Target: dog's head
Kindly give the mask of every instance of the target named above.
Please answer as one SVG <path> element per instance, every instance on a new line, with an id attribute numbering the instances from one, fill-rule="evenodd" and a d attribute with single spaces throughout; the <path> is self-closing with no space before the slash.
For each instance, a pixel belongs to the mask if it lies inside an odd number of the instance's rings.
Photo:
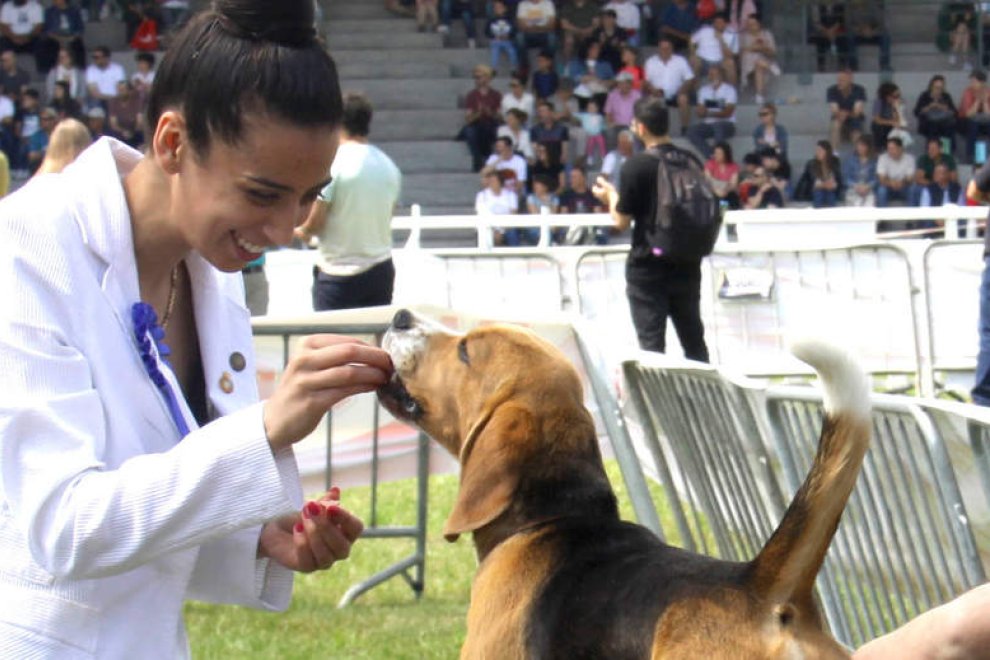
<path id="1" fill-rule="evenodd" d="M 503 325 L 483 326 L 462 335 L 403 310 L 397 313 L 381 345 L 390 353 L 396 370 L 392 381 L 378 392 L 381 402 L 393 415 L 413 422 L 460 460 L 462 468 L 458 501 L 443 530 L 449 540 L 488 524 L 507 511 L 514 500 L 517 506 L 525 505 L 526 479 L 552 481 L 556 478 L 602 477 L 580 473 L 583 465 L 602 465 L 592 418 L 583 405 L 583 389 L 576 371 L 559 349 L 522 327 Z"/>

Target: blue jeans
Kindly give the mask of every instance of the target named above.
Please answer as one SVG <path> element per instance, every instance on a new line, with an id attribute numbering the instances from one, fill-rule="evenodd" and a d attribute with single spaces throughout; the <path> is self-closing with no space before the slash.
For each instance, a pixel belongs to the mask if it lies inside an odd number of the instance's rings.
<path id="1" fill-rule="evenodd" d="M 817 188 L 813 190 L 812 196 L 813 208 L 829 208 L 837 206 L 837 195 L 835 190 L 828 190 L 821 188 Z"/>
<path id="2" fill-rule="evenodd" d="M 910 203 L 911 199 L 910 195 L 912 186 L 907 186 L 897 190 L 888 187 L 883 185 L 878 185 L 876 191 L 877 207 L 886 207 L 891 199 L 898 198 L 902 200 L 906 203 Z"/>
<path id="3" fill-rule="evenodd" d="M 458 3 L 459 17 L 464 24 L 467 38 L 472 39 L 476 37 L 475 19 L 471 3 Z M 453 17 L 455 0 L 441 0 L 439 8 L 440 23 L 449 27 Z"/>
<path id="4" fill-rule="evenodd" d="M 533 246 L 538 244 L 540 236 L 540 229 L 533 227 L 517 227 L 513 228 L 508 228 L 504 230 L 504 245 L 508 247 Z"/>
<path id="5" fill-rule="evenodd" d="M 688 127 L 687 135 L 689 140 L 706 159 L 710 158 L 715 144 L 728 140 L 735 135 L 735 123 L 727 120 L 720 120 L 709 123 L 695 123 Z M 709 139 L 713 141 L 709 144 Z"/>
<path id="6" fill-rule="evenodd" d="M 501 53 L 504 53 L 509 61 L 511 69 L 515 70 L 518 66 L 518 56 L 514 45 L 511 41 L 495 40 L 490 41 L 491 63 L 491 67 L 497 70 L 499 65 Z"/>
<path id="7" fill-rule="evenodd" d="M 984 406 L 990 406 L 990 257 L 985 257 L 980 291 L 979 338 L 979 348 L 975 376 L 975 383 L 972 391 L 973 403 Z"/>

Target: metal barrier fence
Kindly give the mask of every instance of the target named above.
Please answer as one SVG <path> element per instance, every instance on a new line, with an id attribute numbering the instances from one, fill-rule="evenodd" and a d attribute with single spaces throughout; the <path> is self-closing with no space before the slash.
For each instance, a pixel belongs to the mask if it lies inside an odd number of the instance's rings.
<path id="1" fill-rule="evenodd" d="M 990 561 L 990 413 L 969 406 L 874 394 L 874 440 L 820 574 L 816 588 L 827 620 L 838 640 L 855 647 L 902 624 L 911 617 L 985 581 L 984 558 Z M 750 560 L 767 539 L 810 468 L 821 429 L 821 395 L 811 388 L 771 387 L 765 390 L 729 378 L 712 367 L 645 353 L 623 363 L 631 407 L 629 426 L 642 426 L 641 461 L 657 473 L 671 502 L 677 503 L 674 525 L 690 543 L 687 547 L 737 560 Z M 940 430 L 952 425 L 961 439 L 949 449 Z M 700 531 L 704 520 L 714 536 L 714 548 Z"/>
<path id="2" fill-rule="evenodd" d="M 378 508 L 380 407 L 376 402 L 372 408 L 371 431 L 371 496 L 369 510 L 364 518 L 365 526 L 362 538 L 412 538 L 415 542 L 414 551 L 408 556 L 376 574 L 350 587 L 338 603 L 340 607 L 345 606 L 367 591 L 397 575 L 403 577 L 418 599 L 422 594 L 425 582 L 426 537 L 429 464 L 429 440 L 423 433 L 418 433 L 417 450 L 417 511 L 415 524 L 405 526 L 392 526 L 380 525 Z M 380 338 L 389 325 L 382 323 L 344 323 L 313 321 L 296 324 L 282 324 L 255 320 L 253 328 L 254 337 L 279 337 L 282 341 L 282 365 L 287 364 L 290 354 L 290 338 L 315 333 L 329 333 Z M 326 422 L 326 462 L 325 485 L 328 489 L 332 483 L 333 414 L 328 411 Z"/>

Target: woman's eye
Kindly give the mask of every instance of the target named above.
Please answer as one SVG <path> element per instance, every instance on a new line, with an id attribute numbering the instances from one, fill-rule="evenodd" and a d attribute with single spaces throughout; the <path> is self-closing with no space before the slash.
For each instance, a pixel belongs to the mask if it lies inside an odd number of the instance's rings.
<path id="1" fill-rule="evenodd" d="M 249 190 L 248 195 L 254 202 L 265 205 L 273 204 L 278 201 L 279 195 L 275 193 L 259 190 Z"/>
<path id="2" fill-rule="evenodd" d="M 470 366 L 470 362 L 466 340 L 461 340 L 458 344 L 458 355 L 460 360 L 465 364 Z"/>

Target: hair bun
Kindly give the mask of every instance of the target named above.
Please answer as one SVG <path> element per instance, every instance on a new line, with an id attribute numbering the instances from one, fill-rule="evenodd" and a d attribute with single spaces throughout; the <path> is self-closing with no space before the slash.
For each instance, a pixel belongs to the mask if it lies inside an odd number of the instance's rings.
<path id="1" fill-rule="evenodd" d="M 214 0 L 213 9 L 222 27 L 233 36 L 254 41 L 267 41 L 290 46 L 301 46 L 313 42 L 317 35 L 315 24 L 315 9 L 313 0 Z"/>

